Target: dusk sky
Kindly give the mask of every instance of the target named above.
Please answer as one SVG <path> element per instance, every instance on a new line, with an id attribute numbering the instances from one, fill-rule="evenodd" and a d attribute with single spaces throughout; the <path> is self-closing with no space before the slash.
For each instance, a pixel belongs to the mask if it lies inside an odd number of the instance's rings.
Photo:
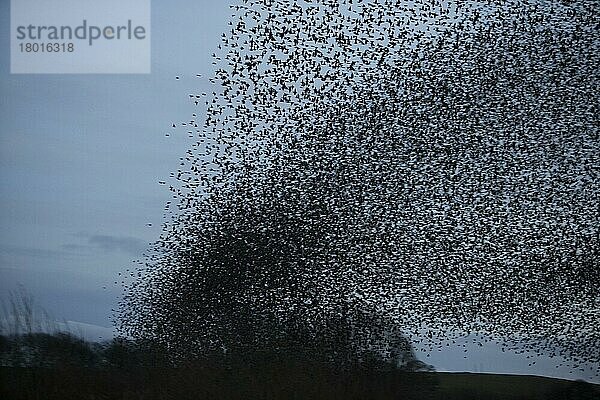
<path id="1" fill-rule="evenodd" d="M 9 40 L 9 0 L 1 2 L 2 61 L 0 67 L 1 106 L 0 163 L 3 231 L 0 236 L 1 290 L 5 293 L 21 284 L 56 318 L 107 327 L 121 285 L 114 285 L 118 272 L 128 268 L 159 235 L 164 205 L 171 193 L 157 181 L 167 179 L 192 141 L 184 133 L 165 136 L 174 121 L 188 118 L 192 112 L 203 113 L 187 102 L 187 92 L 208 88 L 208 79 L 198 79 L 195 74 L 209 75 L 212 68 L 211 55 L 227 25 L 229 10 L 227 3 L 210 1 L 154 3 L 152 9 L 152 74 L 127 75 L 113 74 L 10 74 L 8 54 Z"/>
<path id="2" fill-rule="evenodd" d="M 135 267 L 134 262 L 160 234 L 164 204 L 172 197 L 167 188 L 159 183 L 178 167 L 179 159 L 193 142 L 184 132 L 171 130 L 171 123 L 188 119 L 195 111 L 201 120 L 203 109 L 188 102 L 187 93 L 208 91 L 213 68 L 211 55 L 228 23 L 230 1 L 173 1 L 152 3 L 152 61 L 150 74 L 10 74 L 9 55 L 10 0 L 0 0 L 0 37 L 2 50 L 0 57 L 0 169 L 2 209 L 0 219 L 3 229 L 0 235 L 0 291 L 3 300 L 21 284 L 56 320 L 67 321 L 91 339 L 111 336 L 111 308 L 115 307 L 121 291 L 119 272 Z M 493 345 L 482 349 L 472 346 L 467 359 L 463 359 L 463 349 L 456 347 L 443 354 L 418 355 L 441 371 L 447 370 L 533 374 L 593 380 L 591 369 L 578 376 L 567 368 L 554 368 L 555 361 L 542 360 L 531 369 L 525 356 L 503 354 Z"/>

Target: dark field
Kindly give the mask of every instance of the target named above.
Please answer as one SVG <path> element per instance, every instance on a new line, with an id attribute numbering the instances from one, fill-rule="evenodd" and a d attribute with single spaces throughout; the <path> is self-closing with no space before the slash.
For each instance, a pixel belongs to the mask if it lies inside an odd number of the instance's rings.
<path id="1" fill-rule="evenodd" d="M 331 369 L 317 366 L 293 366 L 275 365 L 267 367 L 241 368 L 215 368 L 195 366 L 174 369 L 99 370 L 80 368 L 1 368 L 0 398 L 7 400 L 32 399 L 275 399 L 462 399 L 567 399 L 580 400 L 600 398 L 600 387 L 589 383 L 528 376 L 522 376 L 452 373 L 412 373 L 389 371 L 360 371 L 340 373 Z"/>

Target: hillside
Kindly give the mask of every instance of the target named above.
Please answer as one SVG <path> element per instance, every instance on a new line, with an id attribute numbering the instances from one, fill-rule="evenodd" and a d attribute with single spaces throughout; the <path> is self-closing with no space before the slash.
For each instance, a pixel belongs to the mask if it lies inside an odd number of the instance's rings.
<path id="1" fill-rule="evenodd" d="M 0 398 L 9 400 L 52 399 L 202 399 L 369 399 L 470 400 L 481 399 L 576 400 L 597 399 L 600 395 L 600 386 L 582 382 L 561 380 L 541 377 L 455 373 L 406 373 L 386 371 L 358 371 L 343 373 L 314 366 L 271 366 L 267 367 L 217 368 L 198 366 L 176 369 L 144 369 L 134 370 L 70 368 L 64 369 L 2 368 L 0 376 Z"/>

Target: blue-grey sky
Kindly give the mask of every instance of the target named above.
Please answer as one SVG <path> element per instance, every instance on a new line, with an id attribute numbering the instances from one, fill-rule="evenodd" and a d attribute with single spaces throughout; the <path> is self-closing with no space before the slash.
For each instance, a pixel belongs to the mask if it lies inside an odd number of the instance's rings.
<path id="1" fill-rule="evenodd" d="M 186 94 L 209 86 L 206 78 L 197 78 L 195 74 L 209 75 L 213 68 L 211 55 L 219 42 L 221 32 L 226 31 L 229 13 L 228 1 L 188 1 L 152 2 L 152 73 L 140 75 L 54 74 L 28 75 L 10 74 L 9 51 L 10 1 L 1 0 L 0 17 L 1 46 L 0 67 L 0 166 L 2 210 L 0 216 L 3 229 L 0 235 L 0 289 L 5 293 L 20 283 L 53 314 L 61 318 L 109 327 L 110 309 L 114 306 L 120 286 L 113 285 L 118 273 L 131 265 L 149 243 L 158 238 L 164 205 L 171 193 L 157 182 L 168 177 L 170 172 L 177 169 L 179 158 L 192 142 L 184 133 L 165 135 L 170 130 L 171 122 L 189 119 L 193 111 L 201 115 L 202 110 L 189 104 Z"/>
<path id="2" fill-rule="evenodd" d="M 160 231 L 164 204 L 170 197 L 169 190 L 157 183 L 178 168 L 179 158 L 192 143 L 183 131 L 165 137 L 173 122 L 188 120 L 194 111 L 201 117 L 203 111 L 188 102 L 187 93 L 207 90 L 213 65 L 211 55 L 219 42 L 220 34 L 227 29 L 230 1 L 198 0 L 154 1 L 152 5 L 152 56 L 151 75 L 11 75 L 9 71 L 9 0 L 0 0 L 0 178 L 2 182 L 0 197 L 3 206 L 0 212 L 0 291 L 3 297 L 20 283 L 53 315 L 89 332 L 90 337 L 110 334 L 110 309 L 116 306 L 121 286 L 113 284 L 119 273 L 131 267 L 149 243 L 157 239 Z M 567 368 L 555 368 L 552 361 L 541 362 L 534 368 L 529 368 L 525 356 L 503 354 L 494 345 L 483 349 L 471 346 L 472 351 L 465 360 L 462 347 L 456 347 L 443 354 L 418 355 L 441 370 L 523 373 L 591 379 L 591 371 L 572 375 Z"/>

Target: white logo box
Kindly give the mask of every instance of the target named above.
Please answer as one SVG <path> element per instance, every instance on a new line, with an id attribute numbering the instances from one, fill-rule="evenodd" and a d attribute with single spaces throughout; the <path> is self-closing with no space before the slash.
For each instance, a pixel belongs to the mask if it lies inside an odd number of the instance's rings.
<path id="1" fill-rule="evenodd" d="M 11 0 L 11 49 L 11 73 L 39 74 L 44 73 L 115 73 L 119 74 L 138 73 L 150 73 L 151 57 L 151 4 L 149 0 Z"/>

